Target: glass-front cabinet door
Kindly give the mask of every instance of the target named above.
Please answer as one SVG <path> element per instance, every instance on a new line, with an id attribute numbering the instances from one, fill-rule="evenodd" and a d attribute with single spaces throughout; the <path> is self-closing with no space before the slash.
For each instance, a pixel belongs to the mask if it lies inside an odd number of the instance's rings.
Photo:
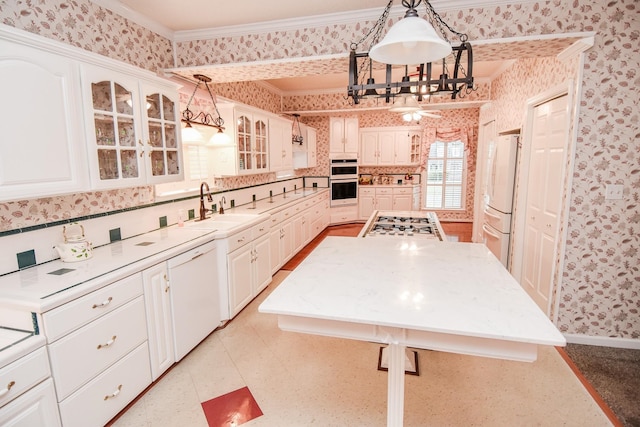
<path id="1" fill-rule="evenodd" d="M 181 145 L 179 133 L 179 102 L 177 90 L 171 91 L 161 84 L 129 76 L 107 69 L 87 65 L 82 67 L 82 73 L 87 133 L 87 141 L 92 188 L 97 189 L 128 187 L 182 180 L 183 175 Z"/>
<path id="2" fill-rule="evenodd" d="M 125 77 L 104 69 L 86 66 L 82 71 L 87 133 L 87 142 L 92 188 L 113 188 L 142 185 L 146 183 L 144 159 L 144 147 L 141 134 L 138 83 L 136 79 Z"/>
<path id="3" fill-rule="evenodd" d="M 267 119 L 255 118 L 254 125 L 255 133 L 254 131 L 255 143 L 255 170 L 258 172 L 266 172 L 268 169 L 268 134 Z"/>
<path id="4" fill-rule="evenodd" d="M 249 170 L 253 169 L 252 154 L 252 122 L 250 116 L 246 115 L 239 115 L 236 121 L 237 125 L 236 135 L 238 150 L 238 169 L 240 174 Z"/>
<path id="5" fill-rule="evenodd" d="M 173 98 L 150 87 L 143 85 L 143 106 L 145 119 L 144 139 L 145 143 L 148 179 L 149 183 L 159 183 L 178 180 L 182 179 L 183 174 L 179 135 L 179 102 L 177 97 Z"/>

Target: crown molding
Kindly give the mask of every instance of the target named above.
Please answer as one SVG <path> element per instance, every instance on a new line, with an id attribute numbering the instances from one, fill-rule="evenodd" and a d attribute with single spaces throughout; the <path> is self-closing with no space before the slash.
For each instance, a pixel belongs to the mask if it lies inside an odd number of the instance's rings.
<path id="1" fill-rule="evenodd" d="M 595 42 L 595 32 L 590 34 L 586 34 L 584 38 L 579 40 L 575 42 L 557 55 L 557 58 L 562 61 L 566 61 L 570 59 L 579 55 L 593 46 Z"/>

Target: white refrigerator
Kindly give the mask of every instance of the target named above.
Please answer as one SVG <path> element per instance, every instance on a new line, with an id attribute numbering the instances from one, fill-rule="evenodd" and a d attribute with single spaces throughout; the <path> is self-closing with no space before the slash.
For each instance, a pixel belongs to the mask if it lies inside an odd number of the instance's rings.
<path id="1" fill-rule="evenodd" d="M 488 174 L 487 189 L 484 198 L 484 209 L 482 230 L 484 243 L 502 263 L 506 267 L 508 266 L 509 256 L 512 211 L 516 170 L 517 152 L 520 138 L 518 134 L 501 135 L 488 146 Z"/>

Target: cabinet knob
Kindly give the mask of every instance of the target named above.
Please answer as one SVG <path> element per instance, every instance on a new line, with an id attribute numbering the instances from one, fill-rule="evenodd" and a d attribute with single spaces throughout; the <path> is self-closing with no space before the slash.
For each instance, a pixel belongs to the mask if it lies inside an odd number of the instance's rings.
<path id="1" fill-rule="evenodd" d="M 109 297 L 109 298 L 101 303 L 97 304 L 95 304 L 91 307 L 94 309 L 97 308 L 101 308 L 105 307 L 110 304 L 113 298 L 111 297 Z"/>
<path id="2" fill-rule="evenodd" d="M 0 391 L 0 398 L 6 395 L 11 389 L 15 384 L 15 381 L 10 381 L 12 382 L 9 382 L 5 388 L 5 389 Z"/>
<path id="3" fill-rule="evenodd" d="M 108 395 L 107 394 L 104 398 L 105 401 L 109 399 L 114 398 L 119 395 L 122 388 L 122 384 L 120 384 L 117 389 L 112 393 Z"/>
<path id="4" fill-rule="evenodd" d="M 99 344 L 97 347 L 97 349 L 105 348 L 111 346 L 115 341 L 117 337 L 114 335 L 112 338 L 105 343 L 103 344 Z"/>

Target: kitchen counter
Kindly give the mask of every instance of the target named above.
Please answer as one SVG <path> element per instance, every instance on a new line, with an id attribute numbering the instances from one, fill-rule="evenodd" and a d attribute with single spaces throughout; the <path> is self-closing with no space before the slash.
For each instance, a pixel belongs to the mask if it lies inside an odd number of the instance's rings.
<path id="1" fill-rule="evenodd" d="M 405 361 L 407 347 L 422 348 L 464 354 L 522 361 L 534 361 L 537 357 L 537 345 L 563 346 L 566 342 L 562 335 L 509 273 L 483 244 L 453 243 L 402 237 L 390 240 L 329 236 L 271 293 L 259 307 L 260 312 L 278 315 L 278 325 L 283 330 L 374 342 L 387 343 L 388 371 L 387 426 L 403 426 Z"/>

